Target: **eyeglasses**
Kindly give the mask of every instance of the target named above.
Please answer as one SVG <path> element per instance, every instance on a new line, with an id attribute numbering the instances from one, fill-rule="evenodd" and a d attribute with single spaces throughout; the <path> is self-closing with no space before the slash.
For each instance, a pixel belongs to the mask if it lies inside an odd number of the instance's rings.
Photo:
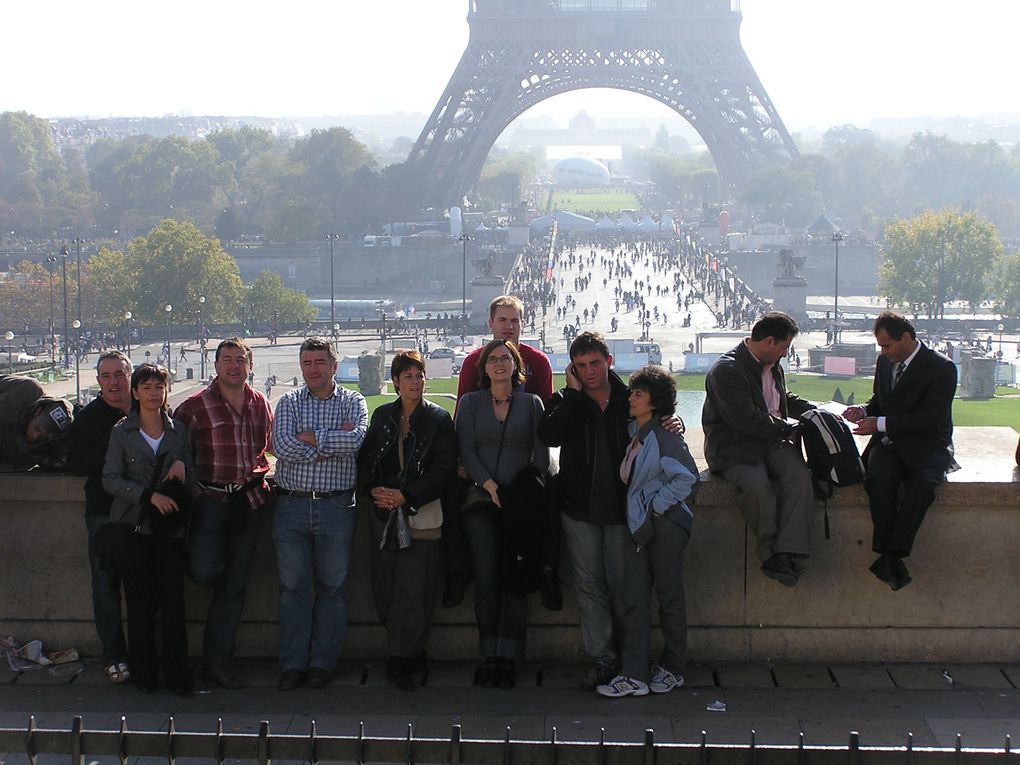
<path id="1" fill-rule="evenodd" d="M 490 355 L 486 360 L 486 365 L 494 365 L 500 363 L 507 364 L 513 362 L 513 357 L 507 353 L 506 355 L 496 356 Z"/>

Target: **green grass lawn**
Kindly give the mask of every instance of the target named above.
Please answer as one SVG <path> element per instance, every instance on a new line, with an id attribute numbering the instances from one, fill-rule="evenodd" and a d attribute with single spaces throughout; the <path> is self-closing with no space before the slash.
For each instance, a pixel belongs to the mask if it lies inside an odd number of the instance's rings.
<path id="1" fill-rule="evenodd" d="M 1008 426 L 1020 432 L 1020 390 L 1006 387 L 997 387 L 995 398 L 987 400 L 971 400 L 955 399 L 953 407 L 953 419 L 956 426 Z M 790 390 L 798 395 L 813 401 L 828 401 L 833 399 L 837 387 L 845 402 L 852 392 L 856 403 L 865 403 L 871 396 L 873 379 L 869 377 L 840 378 L 823 376 L 790 374 L 787 378 Z M 437 378 L 427 381 L 428 399 L 445 408 L 452 414 L 455 406 L 454 397 L 457 389 L 457 378 Z M 704 391 L 705 375 L 680 375 L 676 377 L 678 390 Z M 370 396 L 367 401 L 370 413 L 379 405 L 393 400 L 394 395 Z M 566 384 L 563 374 L 556 374 L 554 378 L 554 387 L 558 390 Z M 350 389 L 357 390 L 357 385 L 345 385 Z"/>
<path id="2" fill-rule="evenodd" d="M 586 213 L 593 211 L 612 213 L 624 210 L 640 210 L 640 202 L 634 194 L 627 192 L 590 192 L 574 190 L 557 190 L 553 192 L 552 203 L 552 209 Z"/>

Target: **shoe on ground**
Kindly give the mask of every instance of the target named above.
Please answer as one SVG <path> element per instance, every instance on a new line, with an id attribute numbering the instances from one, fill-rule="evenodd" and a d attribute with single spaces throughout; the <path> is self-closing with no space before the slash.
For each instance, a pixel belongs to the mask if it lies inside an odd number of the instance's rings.
<path id="1" fill-rule="evenodd" d="M 203 668 L 202 675 L 203 680 L 225 689 L 236 690 L 241 689 L 245 687 L 245 683 L 228 669 L 222 666 L 216 665 L 211 665 Z"/>
<path id="2" fill-rule="evenodd" d="M 643 696 L 649 694 L 649 686 L 642 681 L 634 679 L 621 675 L 617 675 L 608 683 L 599 685 L 596 689 L 597 693 L 602 696 L 612 698 L 618 698 L 628 696 Z"/>
<path id="3" fill-rule="evenodd" d="M 514 659 L 503 659 L 499 664 L 499 673 L 498 686 L 503 689 L 509 689 L 515 687 L 517 678 L 516 671 L 516 663 Z"/>
<path id="4" fill-rule="evenodd" d="M 428 657 L 424 648 L 418 655 L 412 658 L 404 660 L 406 671 L 411 674 L 426 672 L 430 666 Z"/>
<path id="5" fill-rule="evenodd" d="M 761 567 L 762 572 L 768 577 L 778 582 L 787 587 L 791 587 L 797 584 L 799 577 L 792 565 L 791 561 L 788 555 L 784 553 L 777 553 L 770 557 Z"/>
<path id="6" fill-rule="evenodd" d="M 194 689 L 190 682 L 166 682 L 166 689 L 183 698 L 190 698 L 194 696 Z"/>
<path id="7" fill-rule="evenodd" d="M 684 682 L 683 676 L 672 672 L 658 665 L 653 665 L 652 670 L 652 677 L 648 685 L 650 691 L 659 694 L 667 693 L 683 686 Z"/>
<path id="8" fill-rule="evenodd" d="M 325 669 L 317 667 L 312 667 L 308 670 L 307 677 L 307 684 L 310 689 L 320 689 L 328 686 L 331 679 L 331 673 Z"/>
<path id="9" fill-rule="evenodd" d="M 499 684 L 500 676 L 500 666 L 497 657 L 486 657 L 484 665 L 480 677 L 480 685 L 484 687 L 491 688 L 495 687 Z"/>
<path id="10" fill-rule="evenodd" d="M 599 686 L 610 682 L 617 675 L 618 669 L 615 665 L 597 662 L 588 671 L 582 681 L 582 687 L 588 690 L 594 690 Z"/>
<path id="11" fill-rule="evenodd" d="M 295 690 L 305 683 L 306 675 L 304 671 L 296 669 L 286 670 L 282 673 L 278 685 L 280 691 L 291 691 Z"/>
<path id="12" fill-rule="evenodd" d="M 908 585 L 912 580 L 909 571 L 901 558 L 894 558 L 893 569 L 895 577 L 895 583 L 890 586 L 895 592 Z"/>
<path id="13" fill-rule="evenodd" d="M 408 671 L 408 667 L 411 660 L 396 656 L 388 656 L 385 674 L 386 679 L 396 687 L 401 690 L 406 691 L 410 691 L 414 690 L 415 683 Z"/>
<path id="14" fill-rule="evenodd" d="M 897 581 L 895 562 L 895 558 L 883 554 L 872 563 L 869 569 L 879 580 L 887 584 L 894 590 L 898 589 L 896 585 Z"/>
<path id="15" fill-rule="evenodd" d="M 563 598 L 556 572 L 551 570 L 543 570 L 541 574 L 540 589 L 542 603 L 545 609 L 552 611 L 560 611 L 563 607 Z"/>
<path id="16" fill-rule="evenodd" d="M 803 562 L 807 558 L 797 558 L 792 555 L 788 555 L 791 567 L 799 578 L 803 576 L 806 570 L 806 567 Z"/>
<path id="17" fill-rule="evenodd" d="M 464 598 L 469 579 L 468 575 L 463 573 L 455 573 L 447 575 L 443 595 L 443 608 L 448 609 L 454 608 L 461 604 Z"/>
<path id="18" fill-rule="evenodd" d="M 126 662 L 115 662 L 104 668 L 104 672 L 110 681 L 116 684 L 121 684 L 131 681 L 131 674 L 128 666 Z"/>

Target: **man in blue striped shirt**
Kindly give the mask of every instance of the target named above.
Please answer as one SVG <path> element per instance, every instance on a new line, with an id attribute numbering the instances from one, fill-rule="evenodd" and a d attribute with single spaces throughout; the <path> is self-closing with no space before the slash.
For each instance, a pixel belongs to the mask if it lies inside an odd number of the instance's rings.
<path id="1" fill-rule="evenodd" d="M 345 585 L 355 524 L 356 455 L 365 438 L 368 420 L 366 400 L 358 393 L 337 386 L 334 379 L 338 364 L 336 353 L 328 340 L 310 337 L 300 347 L 300 364 L 305 387 L 280 397 L 275 413 L 272 438 L 277 461 L 276 480 L 278 499 L 273 527 L 280 591 L 280 659 L 283 672 L 279 684 L 281 690 L 294 690 L 306 682 L 311 688 L 328 686 L 343 644 L 347 622 Z"/>

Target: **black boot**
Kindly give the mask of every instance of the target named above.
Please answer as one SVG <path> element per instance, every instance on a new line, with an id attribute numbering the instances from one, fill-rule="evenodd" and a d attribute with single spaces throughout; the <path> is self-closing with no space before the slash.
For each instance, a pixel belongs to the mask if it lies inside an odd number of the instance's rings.
<path id="1" fill-rule="evenodd" d="M 407 667 L 407 661 L 404 657 L 391 656 L 387 658 L 386 679 L 392 683 L 398 688 L 405 691 L 412 691 L 415 685 L 414 681 L 408 672 Z"/>
<path id="2" fill-rule="evenodd" d="M 507 689 L 515 687 L 516 683 L 516 660 L 504 658 L 500 660 L 499 673 L 499 679 L 498 684 L 500 688 Z"/>
<path id="3" fill-rule="evenodd" d="M 448 609 L 456 607 L 463 601 L 467 585 L 471 579 L 466 573 L 451 573 L 447 575 L 443 596 L 443 608 Z"/>
<path id="4" fill-rule="evenodd" d="M 491 688 L 495 687 L 499 684 L 501 675 L 500 668 L 500 660 L 495 657 L 485 657 L 484 667 L 481 673 L 480 680 L 480 684 L 484 687 Z"/>

